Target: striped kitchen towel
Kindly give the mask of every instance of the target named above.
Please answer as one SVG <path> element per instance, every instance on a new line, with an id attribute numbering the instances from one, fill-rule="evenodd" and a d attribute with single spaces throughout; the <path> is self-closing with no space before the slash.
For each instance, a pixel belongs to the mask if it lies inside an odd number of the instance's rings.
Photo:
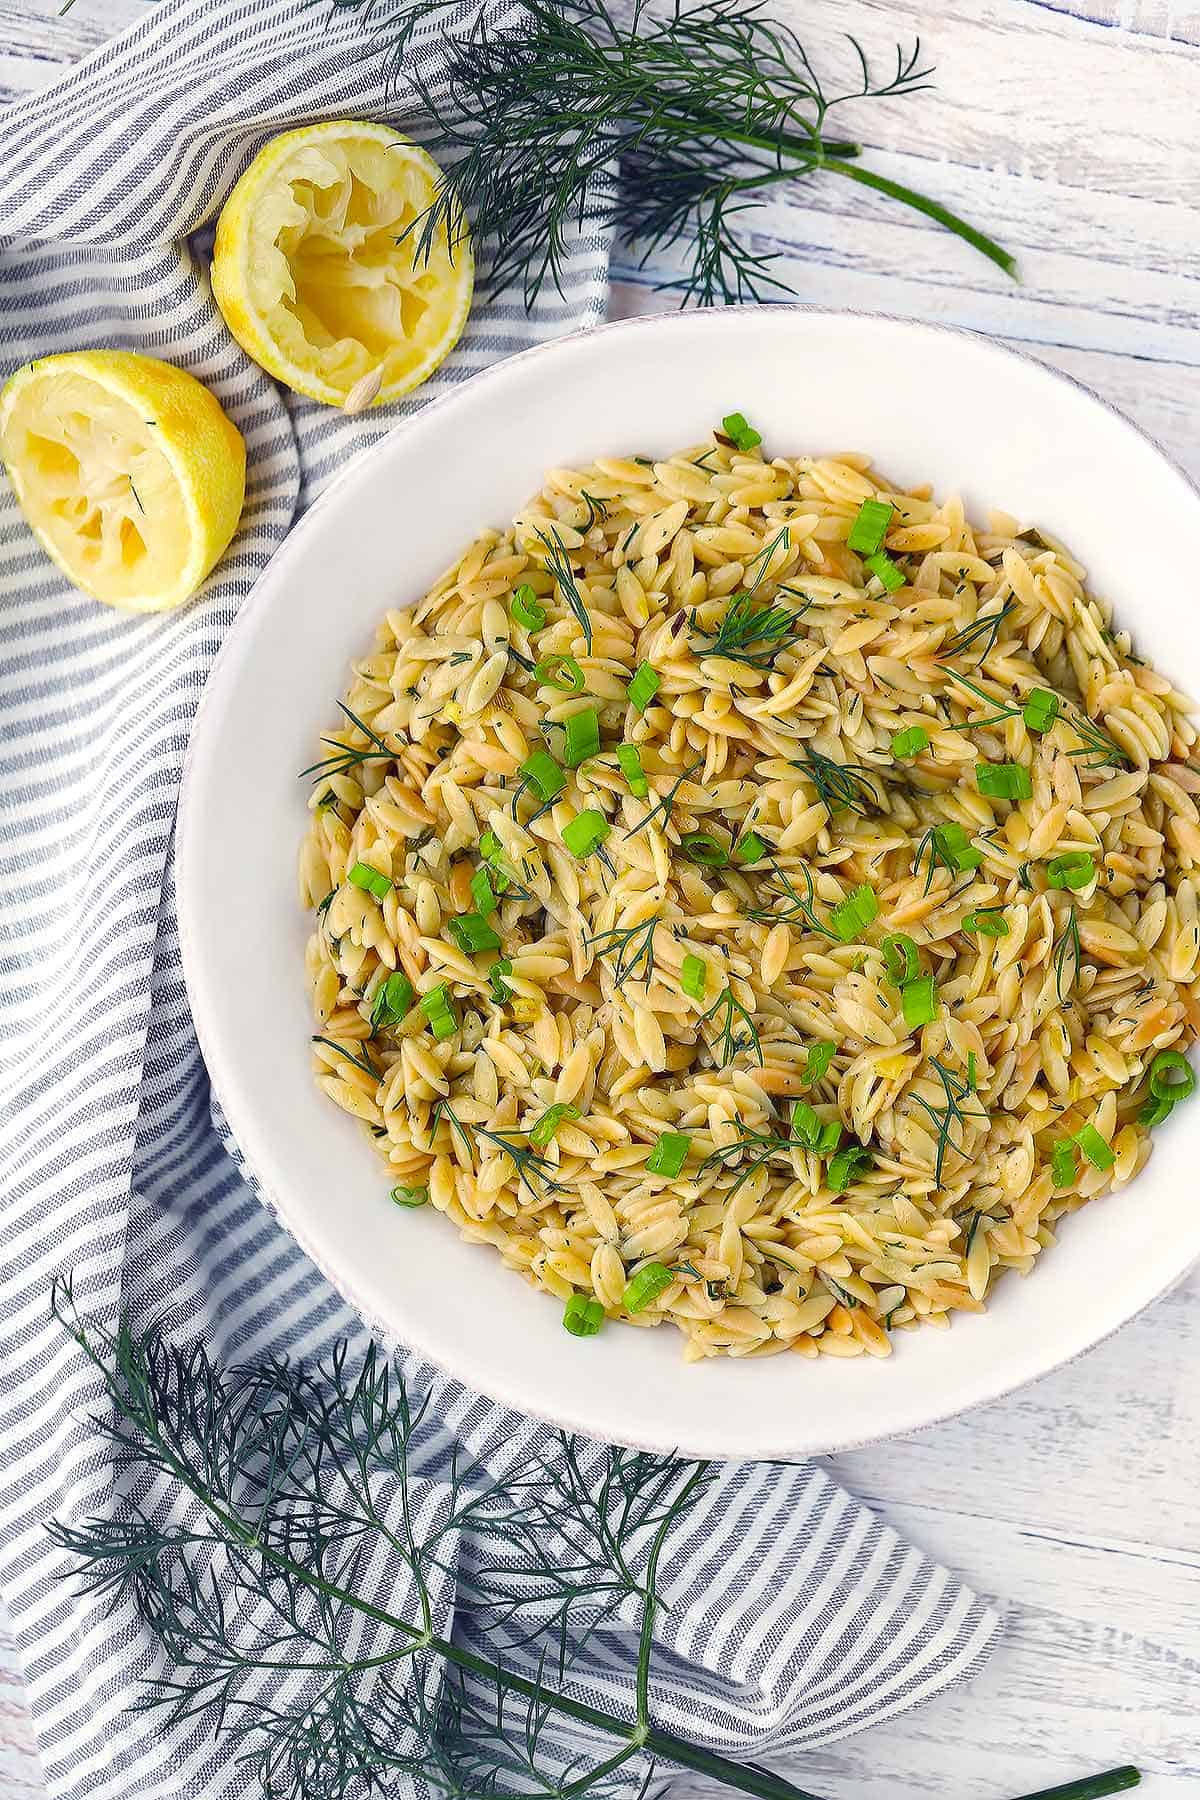
<path id="1" fill-rule="evenodd" d="M 0 498 L 0 1330 L 0 1591 L 20 1647 L 50 1792 L 59 1797 L 223 1800 L 262 1789 L 202 1722 L 173 1725 L 127 1708 L 160 1665 L 133 1605 L 82 1598 L 45 1533 L 46 1520 L 103 1515 L 118 1505 L 106 1451 L 87 1417 L 103 1404 L 94 1373 L 48 1311 L 52 1279 L 70 1272 L 80 1307 L 111 1322 L 123 1306 L 136 1320 L 169 1308 L 186 1335 L 205 1335 L 216 1357 L 320 1356 L 341 1336 L 361 1353 L 365 1329 L 262 1205 L 222 1126 L 190 1024 L 176 930 L 170 844 L 181 763 L 198 697 L 233 615 L 297 513 L 347 457 L 433 395 L 499 356 L 602 318 L 608 244 L 591 237 L 577 245 L 564 295 L 547 294 L 529 316 L 512 295 L 476 307 L 463 342 L 418 398 L 387 413 L 348 418 L 278 391 L 229 338 L 207 290 L 204 230 L 254 151 L 279 128 L 337 115 L 384 117 L 421 135 L 403 81 L 388 86 L 383 38 L 360 13 L 292 0 L 162 0 L 141 23 L 0 120 L 0 373 L 43 353 L 89 345 L 137 348 L 185 366 L 215 391 L 246 437 L 251 481 L 240 533 L 197 601 L 167 616 L 121 616 L 69 589 L 36 545 L 7 489 Z M 811 1467 L 729 1467 L 670 1549 L 655 1706 L 661 1724 L 739 1756 L 795 1753 L 900 1711 L 976 1669 L 997 1626 L 990 1610 Z M 538 1444 L 539 1430 L 407 1358 L 408 1380 L 431 1391 L 443 1459 L 453 1434 L 487 1458 Z M 600 1638 L 575 1691 L 601 1705 L 627 1705 L 629 1644 Z M 440 1605 L 464 1643 L 479 1636 L 468 1602 L 444 1592 Z M 412 47 L 436 82 L 440 43 L 432 33 Z M 436 1501 L 437 1456 L 423 1477 Z"/>

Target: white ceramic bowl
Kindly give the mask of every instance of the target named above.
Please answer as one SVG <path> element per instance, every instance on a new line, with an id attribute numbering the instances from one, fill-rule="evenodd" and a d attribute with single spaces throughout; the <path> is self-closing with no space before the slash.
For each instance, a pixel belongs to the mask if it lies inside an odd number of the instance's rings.
<path id="1" fill-rule="evenodd" d="M 1167 1289 L 1200 1254 L 1200 1209 L 1195 1172 L 1200 1101 L 1161 1129 L 1150 1166 L 1127 1191 L 1086 1208 L 1029 1280 L 1003 1280 L 982 1317 L 958 1317 L 951 1332 L 902 1333 L 890 1361 L 779 1358 L 684 1365 L 676 1332 L 610 1328 L 586 1341 L 563 1333 L 560 1304 L 529 1289 L 489 1250 L 467 1245 L 434 1211 L 400 1212 L 389 1202 L 384 1170 L 358 1126 L 315 1093 L 310 1072 L 310 1011 L 301 953 L 310 922 L 297 905 L 294 873 L 315 736 L 333 723 L 351 659 L 366 652 L 383 609 L 417 597 L 483 525 L 504 525 L 550 467 L 619 452 L 665 453 L 700 438 L 728 411 L 742 410 L 777 451 L 865 449 L 903 484 L 931 480 L 940 494 L 960 492 L 973 512 L 998 505 L 1063 537 L 1149 658 L 1194 692 L 1200 690 L 1200 634 L 1177 580 L 1180 554 L 1200 542 L 1200 496 L 1149 440 L 1093 395 L 1035 362 L 967 334 L 896 320 L 771 306 L 628 321 L 522 354 L 472 379 L 352 464 L 294 529 L 243 608 L 210 678 L 192 737 L 179 826 L 179 900 L 186 979 L 202 1048 L 237 1141 L 280 1218 L 351 1303 L 380 1331 L 420 1350 L 464 1382 L 525 1412 L 607 1440 L 716 1457 L 781 1457 L 836 1449 L 908 1431 L 1014 1389 L 1091 1346 Z"/>

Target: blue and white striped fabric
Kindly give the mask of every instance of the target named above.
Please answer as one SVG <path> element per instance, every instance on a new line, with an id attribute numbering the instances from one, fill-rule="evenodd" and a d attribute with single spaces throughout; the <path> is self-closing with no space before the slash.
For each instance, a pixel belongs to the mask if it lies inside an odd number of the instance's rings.
<path id="1" fill-rule="evenodd" d="M 363 1343 L 363 1327 L 260 1204 L 212 1105 L 181 978 L 172 886 L 171 837 L 181 760 L 198 697 L 233 614 L 296 515 L 350 452 L 386 432 L 397 413 L 349 419 L 280 393 L 230 340 L 207 294 L 201 234 L 254 150 L 279 128 L 336 115 L 383 117 L 419 131 L 400 88 L 387 90 L 381 42 L 358 14 L 287 0 L 164 0 L 140 25 L 0 120 L 0 341 L 4 374 L 37 354 L 90 345 L 138 348 L 185 366 L 214 389 L 247 438 L 251 484 L 240 534 L 198 601 L 175 614 L 137 619 L 100 608 L 66 586 L 35 544 L 7 491 L 0 498 L 0 1195 L 0 1592 L 19 1641 L 50 1793 L 58 1797 L 232 1800 L 250 1781 L 200 1728 L 164 1732 L 157 1718 L 125 1712 L 154 1657 L 131 1609 L 109 1613 L 76 1595 L 43 1532 L 46 1519 L 99 1513 L 111 1504 L 109 1469 L 85 1418 L 99 1403 L 94 1378 L 47 1312 L 52 1277 L 71 1271 L 81 1306 L 112 1320 L 121 1304 L 140 1316 L 167 1306 L 220 1355 L 321 1354 L 339 1334 Z M 822 1743 L 910 1706 L 975 1669 L 997 1627 L 993 1613 L 810 1467 L 731 1467 L 669 1554 L 656 1705 L 660 1723 L 739 1755 Z M 547 297 L 532 318 L 513 299 L 476 307 L 466 338 L 423 393 L 434 394 L 502 354 L 599 320 L 605 305 L 607 244 L 580 244 L 565 298 Z M 534 1443 L 535 1428 L 409 1360 L 409 1378 L 434 1387 L 436 1414 L 487 1457 Z M 622 1646 L 606 1639 L 583 1691 L 622 1703 L 629 1693 Z M 436 80 L 438 43 L 415 47 Z"/>

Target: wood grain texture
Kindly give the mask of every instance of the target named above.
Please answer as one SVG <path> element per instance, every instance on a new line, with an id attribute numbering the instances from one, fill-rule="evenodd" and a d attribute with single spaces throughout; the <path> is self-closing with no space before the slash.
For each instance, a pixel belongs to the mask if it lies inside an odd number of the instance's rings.
<path id="1" fill-rule="evenodd" d="M 764 222 L 764 244 L 783 253 L 782 270 L 804 300 L 954 322 L 1017 344 L 1081 380 L 1125 410 L 1200 478 L 1200 0 L 920 0 L 902 10 L 886 0 L 776 0 L 780 16 L 790 11 L 821 66 L 845 66 L 847 31 L 886 58 L 898 32 L 920 31 L 937 69 L 937 93 L 846 114 L 847 130 L 864 135 L 873 167 L 928 191 L 997 236 L 1020 256 L 1021 286 L 915 216 L 832 178 L 776 198 Z M 1006 1401 L 916 1436 L 831 1459 L 831 1471 L 911 1538 L 1002 1604 L 1009 1629 L 988 1670 L 968 1688 L 803 1762 L 805 1786 L 847 1800 L 896 1800 L 903 1794 L 998 1800 L 1131 1759 L 1146 1769 L 1149 1800 L 1200 1799 L 1200 1276 L 1196 1276 L 1089 1356 Z M 57 0 L 0 0 L 0 99 L 31 91 L 143 12 L 145 0 L 80 0 L 60 19 Z M 0 1800 L 39 1800 L 40 1780 L 9 1641 L 0 1627 Z M 671 268 L 638 271 L 621 255 L 612 310 L 623 315 L 673 304 L 652 288 Z M 1180 602 L 1195 605 L 1194 578 Z"/>

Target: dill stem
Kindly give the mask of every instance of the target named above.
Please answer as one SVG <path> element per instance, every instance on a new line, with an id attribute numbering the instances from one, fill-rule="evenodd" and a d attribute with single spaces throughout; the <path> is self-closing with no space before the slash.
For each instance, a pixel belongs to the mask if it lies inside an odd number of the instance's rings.
<path id="1" fill-rule="evenodd" d="M 1141 1781 L 1140 1771 L 1135 1767 L 1127 1765 L 1093 1776 L 1080 1779 L 1024 1796 L 1022 1800 L 1098 1800 L 1102 1797 L 1138 1786 Z"/>
<path id="2" fill-rule="evenodd" d="M 1017 260 L 992 239 L 937 202 L 902 184 L 893 181 L 869 169 L 834 156 L 826 156 L 819 165 L 824 169 L 840 174 L 900 201 L 945 227 L 978 250 L 1015 281 L 1017 277 Z"/>

